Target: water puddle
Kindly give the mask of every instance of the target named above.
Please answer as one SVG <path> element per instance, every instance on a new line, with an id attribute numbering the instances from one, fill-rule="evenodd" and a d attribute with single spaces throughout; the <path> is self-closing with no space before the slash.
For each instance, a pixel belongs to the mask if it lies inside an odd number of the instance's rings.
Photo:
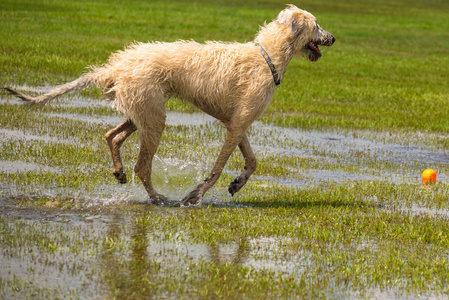
<path id="1" fill-rule="evenodd" d="M 48 136 L 50 135 L 38 135 L 30 133 L 26 131 L 20 130 L 14 130 L 10 129 L 0 128 L 0 138 L 1 136 L 0 144 L 6 139 L 16 140 L 31 141 L 41 141 L 51 143 L 57 143 L 74 144 L 82 146 L 78 141 L 59 138 Z"/>
<path id="2" fill-rule="evenodd" d="M 122 266 L 126 272 L 136 272 L 135 265 L 162 264 L 163 268 L 158 272 L 171 269 L 169 278 L 181 270 L 188 270 L 190 265 L 210 261 L 219 265 L 234 264 L 258 270 L 276 270 L 279 274 L 301 272 L 301 264 L 307 263 L 298 252 L 297 259 L 291 259 L 287 262 L 275 261 L 269 258 L 280 251 L 283 244 L 290 243 L 290 239 L 274 238 L 254 238 L 237 243 L 207 245 L 200 243 L 192 243 L 185 241 L 189 233 L 180 231 L 170 238 L 164 233 L 141 224 L 136 215 L 128 213 L 112 214 L 105 213 L 91 214 L 85 211 L 64 211 L 52 209 L 21 208 L 9 206 L 0 211 L 0 222 L 7 222 L 7 231 L 14 236 L 19 246 L 12 247 L 8 244 L 3 244 L 0 248 L 0 256 L 2 285 L 8 286 L 6 298 L 32 291 L 39 298 L 44 298 L 45 293 L 55 291 L 59 294 L 94 299 L 103 297 L 114 290 L 114 286 L 105 284 L 114 266 L 119 267 L 123 261 L 128 261 L 130 266 Z M 164 209 L 155 208 L 155 214 L 164 214 Z M 13 286 L 21 287 L 15 290 Z"/>
<path id="3" fill-rule="evenodd" d="M 178 126 L 182 125 L 183 126 L 196 126 L 207 125 L 218 121 L 214 118 L 206 114 L 202 113 L 190 113 L 168 112 L 167 115 L 166 123 L 167 125 Z"/>
<path id="4" fill-rule="evenodd" d="M 315 169 L 311 169 L 307 171 L 306 179 L 307 178 L 312 181 L 323 180 L 328 180 L 338 182 L 344 182 L 360 180 L 372 181 L 376 180 L 377 181 L 388 181 L 401 182 L 396 178 L 392 178 L 389 176 L 380 176 L 364 174 L 359 173 L 355 172 L 350 172 L 339 170 L 327 170 Z"/>
<path id="5" fill-rule="evenodd" d="M 97 115 L 97 116 L 84 115 L 68 113 L 49 113 L 48 115 L 49 117 L 53 117 L 67 119 L 71 120 L 84 122 L 96 124 L 104 124 L 112 126 L 116 126 L 126 120 L 122 117 L 110 116 L 101 116 Z"/>
<path id="6" fill-rule="evenodd" d="M 448 179 L 445 172 L 449 165 L 449 154 L 429 146 L 411 145 L 412 137 L 402 138 L 400 133 L 395 134 L 375 133 L 371 131 L 329 131 L 303 130 L 273 126 L 256 121 L 250 129 L 248 135 L 256 156 L 261 160 L 265 157 L 276 156 L 303 159 L 309 159 L 314 162 L 314 166 L 303 169 L 291 169 L 292 177 L 258 175 L 251 180 L 258 180 L 262 184 L 277 184 L 300 188 L 311 186 L 320 181 L 330 181 L 341 183 L 356 180 L 408 183 L 419 181 L 420 173 L 416 171 L 417 166 L 438 168 L 438 180 L 446 183 Z M 201 175 L 210 168 L 215 158 L 210 156 L 208 164 L 155 157 L 156 186 L 171 198 L 182 198 L 181 190 L 185 191 L 202 180 Z M 167 126 L 197 127 L 192 130 L 207 132 L 215 131 L 217 120 L 203 113 L 189 113 L 167 112 Z M 50 143 L 64 143 L 82 146 L 78 141 L 58 138 L 46 135 L 33 134 L 22 130 L 0 128 L 0 144 L 6 140 L 44 141 Z M 97 124 L 104 124 L 113 127 L 125 120 L 122 116 L 93 116 L 71 113 L 48 113 L 48 117 L 61 118 Z M 96 100 L 74 95 L 55 103 L 55 105 L 76 107 L 109 106 L 110 102 L 102 100 Z M 45 169 L 40 165 L 21 162 L 4 162 L 0 166 L 0 172 L 57 171 L 49 166 Z M 18 89 L 33 92 L 45 92 L 51 87 L 37 88 L 21 86 Z M 217 139 L 209 143 L 219 147 L 222 142 Z M 128 174 L 138 187 L 139 182 L 134 175 Z M 120 193 L 122 199 L 133 198 L 128 194 Z M 110 186 L 105 188 L 117 193 L 117 188 Z M 171 186 L 176 182 L 180 187 L 177 191 Z M 406 140 L 406 146 L 393 141 Z M 229 174 L 237 176 L 238 172 L 225 170 Z M 127 187 L 123 190 L 136 191 Z M 320 168 L 321 164 L 328 167 Z M 387 169 L 382 167 L 389 164 Z M 139 192 L 137 199 L 142 196 Z M 218 126 L 222 132 L 223 127 Z"/>
<path id="7" fill-rule="evenodd" d="M 102 299 L 117 288 L 117 284 L 124 284 L 140 277 L 138 265 L 145 266 L 145 272 L 150 272 L 148 266 L 157 266 L 154 281 L 165 276 L 171 280 L 174 271 L 180 279 L 194 265 L 212 261 L 218 265 L 237 265 L 256 271 L 274 272 L 283 276 L 297 275 L 313 268 L 313 256 L 302 248 L 286 254 L 285 246 L 295 242 L 290 237 L 253 237 L 225 244 L 198 242 L 190 242 L 187 236 L 202 228 L 178 230 L 173 236 L 161 231 L 157 223 L 140 225 L 141 211 L 157 220 L 154 216 L 169 217 L 174 214 L 178 217 L 188 214 L 193 210 L 175 209 L 169 205 L 162 207 L 150 206 L 148 196 L 136 174 L 130 173 L 128 185 L 100 184 L 88 189 L 57 186 L 14 185 L 7 182 L 0 183 L 0 229 L 6 242 L 0 246 L 0 289 L 6 293 L 0 296 L 8 299 L 32 296 L 43 299 L 51 295 L 70 298 Z M 409 141 L 407 145 L 400 144 L 401 135 L 387 137 L 366 131 L 324 131 L 284 128 L 255 122 L 247 134 L 257 157 L 276 164 L 276 158 L 297 162 L 301 160 L 311 162 L 311 166 L 289 165 L 281 166 L 292 171 L 283 177 L 261 174 L 252 177 L 250 183 L 259 188 L 281 185 L 292 189 L 317 187 L 321 182 L 343 184 L 353 181 L 374 181 L 404 183 L 415 183 L 420 181 L 419 167 L 429 165 L 439 169 L 438 180 L 444 184 L 448 180 L 445 174 L 449 164 L 449 156 L 445 151 Z M 211 152 L 195 161 L 175 156 L 167 157 L 155 156 L 153 168 L 153 182 L 157 190 L 175 201 L 181 199 L 204 178 L 214 161 Z M 217 146 L 222 142 L 224 128 L 216 130 L 216 119 L 202 113 L 191 114 L 167 112 L 167 125 L 181 128 L 168 128 L 175 133 L 199 139 L 186 128 L 221 139 L 204 138 L 204 143 Z M 13 141 L 77 144 L 83 146 L 75 141 L 13 129 L 0 128 L 0 145 Z M 225 188 L 213 188 L 202 201 L 203 208 L 200 212 L 216 208 L 248 210 L 250 215 L 254 209 L 234 202 Z M 26 172 L 40 173 L 44 172 L 61 173 L 57 167 L 21 161 L 11 161 L 0 158 L 0 172 L 8 175 Z M 123 121 L 124 117 L 110 116 L 93 116 L 71 113 L 48 113 L 49 118 L 60 118 L 114 127 Z M 74 97 L 54 104 L 65 107 L 109 106 L 110 102 Z M 401 208 L 401 212 L 449 219 L 449 211 L 431 209 L 415 205 L 410 208 Z M 30 199 L 49 199 L 44 205 L 31 208 Z M 127 280 L 109 281 L 117 273 L 123 273 Z M 230 177 L 238 175 L 239 171 L 225 169 L 224 173 Z M 23 86 L 19 89 L 42 93 L 45 89 L 34 89 Z M 374 291 L 374 295 L 390 295 L 389 292 Z M 373 245 L 360 243 L 360 251 Z M 66 209 L 63 202 L 70 203 Z M 121 210 L 125 205 L 131 209 Z M 21 291 L 32 291 L 22 295 Z M 44 289 L 57 292 L 52 294 Z"/>
<path id="8" fill-rule="evenodd" d="M 415 146 L 406 146 L 394 143 L 382 141 L 382 139 L 369 139 L 373 137 L 373 132 L 354 131 L 354 132 L 349 131 L 344 133 L 332 131 L 302 130 L 278 127 L 255 122 L 252 128 L 250 136 L 255 135 L 256 139 L 262 137 L 269 137 L 271 141 L 265 138 L 264 143 L 257 146 L 260 151 L 267 151 L 274 154 L 298 155 L 304 157 L 324 156 L 334 157 L 348 157 L 348 160 L 352 160 L 358 156 L 367 156 L 373 159 L 392 162 L 398 165 L 405 164 L 409 164 L 413 162 L 418 164 L 423 163 L 430 164 L 434 163 L 443 164 L 449 164 L 449 153 L 441 151 L 435 151 L 433 147 Z M 277 144 L 297 146 L 287 148 L 285 147 L 273 146 Z M 402 138 L 399 133 L 395 140 L 401 140 Z"/>
<path id="9" fill-rule="evenodd" d="M 89 214 L 77 212 L 63 213 L 57 210 L 23 208 L 15 206 L 4 206 L 0 211 L 0 221 L 8 221 L 8 231 L 15 232 L 15 239 L 23 241 L 23 243 L 14 247 L 5 244 L 0 247 L 0 260 L 1 264 L 0 275 L 3 287 L 10 287 L 2 289 L 5 299 L 28 298 L 27 292 L 31 292 L 32 298 L 44 299 L 55 293 L 65 297 L 78 298 L 77 291 L 82 293 L 84 297 L 94 299 L 98 297 L 98 289 L 102 285 L 96 280 L 92 280 L 92 276 L 96 276 L 96 268 L 100 267 L 91 253 L 97 247 L 85 246 L 74 252 L 74 244 L 70 245 L 70 240 L 75 241 L 82 236 L 86 236 L 86 243 L 90 243 L 95 239 L 99 239 L 107 233 L 107 223 L 111 218 L 107 215 L 101 216 L 103 220 L 89 219 Z M 52 240 L 56 240 L 62 236 L 69 241 L 65 246 L 52 244 Z M 33 235 L 42 230 L 45 232 L 40 240 Z"/>
<path id="10" fill-rule="evenodd" d="M 168 112 L 167 114 L 166 125 L 171 126 L 199 126 L 208 124 L 216 121 L 216 119 L 205 114 L 199 113 L 192 113 L 190 114 L 174 112 Z M 105 124 L 115 126 L 126 120 L 124 117 L 108 116 L 95 116 L 85 115 L 66 113 L 49 113 L 48 116 L 53 117 L 63 118 L 76 121 L 79 121 L 97 124 Z"/>
<path id="11" fill-rule="evenodd" d="M 296 129 L 279 127 L 265 124 L 256 121 L 249 131 L 249 137 L 255 151 L 269 154 L 278 155 L 296 156 L 304 158 L 320 158 L 335 163 L 339 157 L 338 163 L 352 162 L 356 160 L 371 160 L 383 162 L 389 162 L 397 165 L 426 164 L 449 165 L 449 152 L 438 150 L 430 146 L 422 145 L 423 133 L 417 132 L 413 135 L 406 133 L 376 133 L 372 131 L 347 131 L 343 132 L 335 131 L 300 130 Z M 167 112 L 167 126 L 212 126 L 216 120 L 204 113 L 191 113 Z M 69 113 L 48 113 L 50 117 L 64 118 L 77 121 L 115 126 L 124 121 L 125 117 L 115 116 L 94 116 Z M 52 105 L 67 107 L 88 107 L 92 106 L 107 107 L 111 105 L 109 101 L 91 99 L 74 94 L 57 101 Z M 34 92 L 41 93 L 49 90 L 53 87 L 34 88 L 25 85 L 14 87 L 27 92 Z M 1 128 L 0 134 L 10 137 L 20 132 L 8 131 Z M 10 104 L 20 103 L 20 101 L 12 100 Z M 436 138 L 444 138 L 435 134 L 430 134 Z M 39 139 L 36 135 L 30 138 Z"/>
<path id="12" fill-rule="evenodd" d="M 8 161 L 0 160 L 0 172 L 2 172 L 10 174 L 18 172 L 31 172 L 29 171 L 38 172 L 36 171 L 43 172 L 52 172 L 56 173 L 60 171 L 58 170 L 60 169 L 38 164 L 20 161 Z"/>
<path id="13" fill-rule="evenodd" d="M 409 212 L 413 214 L 418 216 L 425 215 L 435 217 L 448 219 L 449 221 L 449 210 L 447 209 L 435 209 L 419 206 L 414 204 L 410 207 L 402 207 L 401 210 L 402 212 L 407 213 Z"/>

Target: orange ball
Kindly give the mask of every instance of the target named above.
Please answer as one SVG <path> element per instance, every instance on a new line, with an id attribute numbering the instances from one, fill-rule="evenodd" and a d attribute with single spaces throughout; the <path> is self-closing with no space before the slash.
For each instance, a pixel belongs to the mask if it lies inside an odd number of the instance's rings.
<path id="1" fill-rule="evenodd" d="M 437 175 L 437 173 L 432 169 L 426 169 L 422 174 L 422 180 L 423 184 L 428 184 L 428 183 L 432 184 L 436 183 Z"/>

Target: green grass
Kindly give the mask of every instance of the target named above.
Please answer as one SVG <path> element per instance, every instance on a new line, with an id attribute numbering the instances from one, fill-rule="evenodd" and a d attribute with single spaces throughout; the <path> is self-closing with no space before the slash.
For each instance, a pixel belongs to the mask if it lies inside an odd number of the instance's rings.
<path id="1" fill-rule="evenodd" d="M 22 107 L 4 93 L 0 97 L 0 299 L 146 299 L 151 298 L 218 299 L 307 298 L 312 299 L 449 297 L 448 161 L 448 104 L 449 26 L 447 1 L 340 1 L 320 0 L 297 3 L 314 14 L 322 27 L 335 35 L 337 41 L 316 64 L 301 58 L 293 60 L 265 115 L 247 133 L 258 159 L 257 171 L 242 191 L 230 198 L 226 187 L 242 169 L 245 162 L 238 151 L 232 155 L 221 178 L 199 207 L 189 209 L 149 206 L 143 187 L 132 171 L 139 150 L 137 133 L 131 136 L 121 149 L 129 184 L 120 187 L 110 173 L 111 159 L 103 134 L 113 126 L 94 120 L 118 118 L 118 114 L 98 101 L 102 97 L 96 88 L 65 97 L 38 111 Z M 20 87 L 58 84 L 77 78 L 90 65 L 103 64 L 112 53 L 135 41 L 218 40 L 243 42 L 252 40 L 260 24 L 273 19 L 285 5 L 283 1 L 49 1 L 2 1 L 0 8 L 0 86 Z M 200 126 L 167 125 L 154 165 L 153 181 L 156 188 L 176 200 L 208 175 L 225 137 L 225 128 L 209 122 Z M 438 172 L 438 183 L 432 188 L 424 188 L 420 182 L 421 171 L 431 167 Z M 194 107 L 175 99 L 167 103 L 168 111 L 197 112 Z M 23 169 L 23 164 L 36 167 L 32 170 Z"/>
<path id="2" fill-rule="evenodd" d="M 447 68 L 449 64 L 448 43 L 447 3 L 443 0 L 424 4 L 419 1 L 370 1 L 341 3 L 325 1 L 306 2 L 301 6 L 313 12 L 323 27 L 335 35 L 337 43 L 325 52 L 324 58 L 314 65 L 302 59 L 294 60 L 287 71 L 286 78 L 264 118 L 282 125 L 319 128 L 340 127 L 375 128 L 381 130 L 414 130 L 446 132 L 448 127 L 447 114 L 448 81 Z M 263 20 L 272 20 L 283 6 L 283 2 L 267 4 L 256 2 L 176 2 L 156 1 L 146 2 L 134 1 L 125 5 L 119 1 L 41 1 L 37 2 L 3 1 L 1 10 L 0 85 L 21 84 L 56 84 L 73 79 L 85 72 L 87 66 L 104 63 L 110 54 L 135 41 L 194 39 L 201 42 L 206 40 L 251 41 Z M 283 113 L 289 114 L 286 122 Z M 184 14 L 187 6 L 190 13 Z"/>

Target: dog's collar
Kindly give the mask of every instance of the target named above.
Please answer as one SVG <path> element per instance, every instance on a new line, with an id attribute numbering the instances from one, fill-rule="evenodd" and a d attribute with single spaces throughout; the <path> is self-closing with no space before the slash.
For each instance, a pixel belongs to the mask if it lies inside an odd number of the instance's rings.
<path id="1" fill-rule="evenodd" d="M 281 81 L 273 63 L 272 63 L 271 59 L 268 54 L 265 50 L 261 45 L 257 43 L 256 45 L 260 47 L 260 50 L 262 55 L 266 61 L 272 73 L 275 84 L 277 86 L 281 84 Z"/>

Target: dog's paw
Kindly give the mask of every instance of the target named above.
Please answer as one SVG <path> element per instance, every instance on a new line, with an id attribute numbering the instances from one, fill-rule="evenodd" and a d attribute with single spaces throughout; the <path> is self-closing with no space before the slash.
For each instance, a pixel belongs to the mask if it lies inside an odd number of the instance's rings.
<path id="1" fill-rule="evenodd" d="M 119 183 L 122 184 L 126 184 L 127 182 L 126 174 L 122 172 L 114 172 L 113 174 L 116 178 Z"/>
<path id="2" fill-rule="evenodd" d="M 197 190 L 193 190 L 195 191 L 190 192 L 181 202 L 183 206 L 192 206 L 196 205 L 200 198 L 200 195 L 199 195 Z"/>
<path id="3" fill-rule="evenodd" d="M 239 176 L 240 177 L 236 177 L 230 184 L 228 188 L 229 193 L 233 196 L 235 193 L 239 191 L 242 185 L 240 184 L 242 180 L 243 179 Z"/>
<path id="4" fill-rule="evenodd" d="M 154 195 L 150 196 L 150 202 L 155 205 L 164 205 L 168 200 L 168 198 L 161 194 L 155 193 Z"/>

